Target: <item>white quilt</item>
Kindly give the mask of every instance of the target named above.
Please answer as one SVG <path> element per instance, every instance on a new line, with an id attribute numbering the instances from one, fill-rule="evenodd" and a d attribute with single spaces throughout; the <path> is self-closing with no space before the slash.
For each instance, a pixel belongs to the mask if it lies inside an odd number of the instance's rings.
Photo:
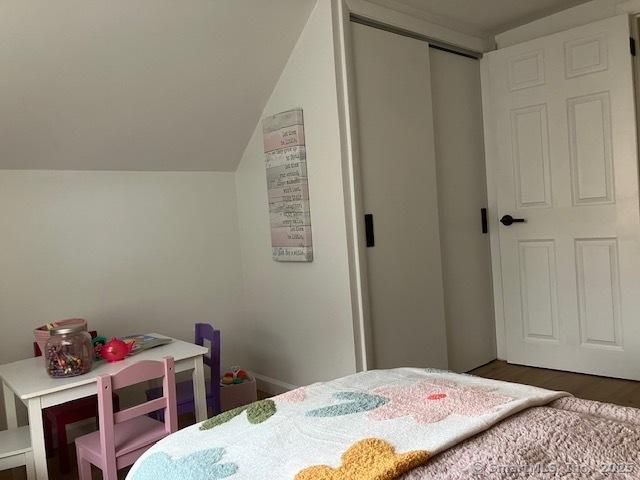
<path id="1" fill-rule="evenodd" d="M 212 480 L 226 478 L 233 480 L 287 479 L 304 480 L 390 480 L 427 461 L 432 456 L 526 408 L 542 405 L 569 394 L 437 370 L 405 368 L 392 370 L 364 372 L 325 383 L 318 383 L 227 413 L 180 431 L 161 441 L 142 456 L 131 469 L 127 480 Z"/>

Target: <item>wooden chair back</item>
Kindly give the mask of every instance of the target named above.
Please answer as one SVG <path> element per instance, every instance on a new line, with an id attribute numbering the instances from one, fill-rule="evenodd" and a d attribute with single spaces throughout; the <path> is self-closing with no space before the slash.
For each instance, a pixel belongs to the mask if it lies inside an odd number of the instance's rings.
<path id="1" fill-rule="evenodd" d="M 175 383 L 175 369 L 173 357 L 167 357 L 160 361 L 144 360 L 131 365 L 112 375 L 102 375 L 97 378 L 100 439 L 103 458 L 115 460 L 115 449 L 114 426 L 127 421 L 164 408 L 164 415 L 165 433 L 170 434 L 177 430 L 176 394 Z M 117 412 L 114 411 L 112 392 L 128 386 L 161 378 L 163 385 L 163 396 Z"/>
<path id="2" fill-rule="evenodd" d="M 207 397 L 213 397 L 213 406 L 214 414 L 221 413 L 220 403 L 219 384 L 221 376 L 221 368 L 220 364 L 221 352 L 221 332 L 208 323 L 195 323 L 195 343 L 201 346 L 205 346 L 205 339 L 210 343 L 209 355 L 204 355 L 203 360 L 204 364 L 208 366 L 210 370 L 210 380 L 209 384 L 212 391 L 207 393 Z"/>

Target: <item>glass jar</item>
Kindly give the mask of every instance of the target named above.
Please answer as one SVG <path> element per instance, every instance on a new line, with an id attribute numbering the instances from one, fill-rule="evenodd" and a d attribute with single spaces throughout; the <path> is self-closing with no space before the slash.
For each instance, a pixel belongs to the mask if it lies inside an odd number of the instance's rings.
<path id="1" fill-rule="evenodd" d="M 85 324 L 69 325 L 56 327 L 50 330 L 50 336 L 46 344 L 45 351 L 46 366 L 48 374 L 53 377 L 60 378 L 71 377 L 84 374 L 91 370 L 93 354 L 92 340 Z"/>

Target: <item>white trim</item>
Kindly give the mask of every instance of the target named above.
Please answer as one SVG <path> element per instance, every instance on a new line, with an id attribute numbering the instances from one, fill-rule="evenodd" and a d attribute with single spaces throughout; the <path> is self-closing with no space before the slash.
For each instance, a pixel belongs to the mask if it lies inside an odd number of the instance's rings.
<path id="1" fill-rule="evenodd" d="M 528 23 L 496 35 L 495 40 L 498 48 L 503 48 L 528 41 L 533 39 L 560 32 L 610 17 L 617 14 L 616 10 L 624 4 L 624 0 L 592 0 Z"/>
<path id="2" fill-rule="evenodd" d="M 487 37 L 479 37 L 465 34 L 423 19 L 414 17 L 405 13 L 395 10 L 363 0 L 344 0 L 346 18 L 352 13 L 363 17 L 384 23 L 388 25 L 424 35 L 435 39 L 473 51 L 482 52 L 493 50 L 493 40 Z"/>
<path id="3" fill-rule="evenodd" d="M 359 167 L 357 123 L 353 114 L 355 107 L 352 83 L 350 21 L 348 7 L 345 0 L 333 0 L 334 22 L 334 40 L 339 112 L 341 140 L 343 160 L 343 186 L 345 201 L 346 223 L 350 276 L 356 364 L 357 371 L 366 371 L 372 367 L 372 356 L 367 279 L 365 251 L 357 246 L 364 244 L 364 230 L 361 219 L 363 210 L 361 201 L 359 175 Z"/>
<path id="4" fill-rule="evenodd" d="M 482 38 L 488 37 L 488 32 L 484 29 L 479 27 L 475 27 L 467 23 L 456 20 L 450 17 L 445 17 L 433 13 L 426 8 L 416 5 L 410 5 L 401 0 L 366 0 L 378 5 L 410 16 L 414 18 L 419 18 L 427 22 L 442 26 L 460 33 Z"/>
<path id="5" fill-rule="evenodd" d="M 487 200 L 492 272 L 492 283 L 493 287 L 497 358 L 503 360 L 507 359 L 506 325 L 504 315 L 503 288 L 499 231 L 500 226 L 499 222 L 500 214 L 498 207 L 496 184 L 494 179 L 495 169 L 495 160 L 497 156 L 497 147 L 495 143 L 495 119 L 492 108 L 489 68 L 490 58 L 485 56 L 480 62 L 482 100 L 485 152 L 485 163 L 487 182 Z"/>
<path id="6" fill-rule="evenodd" d="M 257 389 L 272 395 L 278 395 L 299 388 L 298 386 L 284 382 L 274 378 L 259 374 L 254 372 L 250 372 L 250 375 L 256 379 L 256 385 Z"/>

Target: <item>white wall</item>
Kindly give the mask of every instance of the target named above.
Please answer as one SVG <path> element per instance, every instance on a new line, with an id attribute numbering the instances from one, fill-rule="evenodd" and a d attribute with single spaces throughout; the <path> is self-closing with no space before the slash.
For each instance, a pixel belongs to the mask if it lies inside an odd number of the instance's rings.
<path id="1" fill-rule="evenodd" d="M 314 261 L 308 264 L 274 262 L 271 257 L 270 232 L 261 124 L 257 125 L 239 166 L 236 179 L 243 268 L 244 292 L 243 303 L 246 328 L 243 348 L 238 353 L 240 360 L 260 374 L 290 384 L 299 385 L 355 372 L 355 360 L 347 249 L 339 124 L 332 30 L 331 6 L 329 0 L 319 0 L 263 112 L 263 117 L 296 107 L 304 109 L 314 253 Z"/>
<path id="2" fill-rule="evenodd" d="M 53 320 L 79 316 L 87 319 L 90 327 L 107 336 L 157 331 L 188 340 L 193 338 L 193 323 L 200 321 L 211 322 L 223 331 L 225 357 L 235 350 L 234 339 L 243 332 L 237 326 L 241 285 L 234 175 L 225 173 L 60 172 L 44 171 L 0 171 L 0 229 L 1 233 L 0 274 L 0 363 L 31 356 L 32 328 Z"/>
<path id="3" fill-rule="evenodd" d="M 235 363 L 236 340 L 245 334 L 240 321 L 241 280 L 234 173 L 213 173 L 0 171 L 0 347 L 0 364 L 32 356 L 32 329 L 52 320 L 79 316 L 87 319 L 90 327 L 107 336 L 155 331 L 192 341 L 194 322 L 210 322 L 223 331 L 223 364 Z M 0 430 L 5 419 L 0 400 Z"/>

